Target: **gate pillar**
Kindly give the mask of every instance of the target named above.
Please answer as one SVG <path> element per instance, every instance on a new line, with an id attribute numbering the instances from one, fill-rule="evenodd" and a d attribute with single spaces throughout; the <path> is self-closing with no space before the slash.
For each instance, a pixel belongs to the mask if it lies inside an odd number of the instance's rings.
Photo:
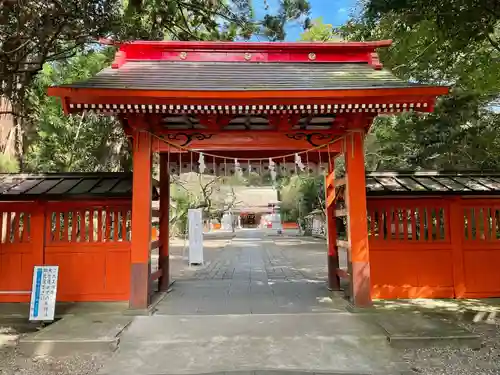
<path id="1" fill-rule="evenodd" d="M 358 307 L 367 307 L 372 304 L 371 295 L 370 267 L 369 258 L 368 231 L 365 172 L 364 157 L 364 147 L 363 147 L 365 131 L 361 128 L 353 131 L 346 135 L 345 149 L 346 177 L 346 198 L 348 231 L 349 253 L 349 258 L 351 265 L 351 298 L 354 305 Z"/>

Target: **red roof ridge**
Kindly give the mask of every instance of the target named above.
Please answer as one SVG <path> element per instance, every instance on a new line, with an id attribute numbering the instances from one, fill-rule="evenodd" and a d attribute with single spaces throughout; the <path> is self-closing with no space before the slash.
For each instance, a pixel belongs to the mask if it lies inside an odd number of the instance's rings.
<path id="1" fill-rule="evenodd" d="M 118 68 L 128 61 L 135 60 L 191 61 L 234 62 L 248 63 L 279 62 L 336 63 L 368 63 L 378 70 L 382 67 L 376 54 L 376 48 L 388 47 L 392 44 L 392 40 L 357 42 L 233 42 L 195 41 L 137 41 L 115 42 L 103 39 L 99 42 L 103 44 L 119 46 L 119 50 L 113 64 L 113 68 Z"/>

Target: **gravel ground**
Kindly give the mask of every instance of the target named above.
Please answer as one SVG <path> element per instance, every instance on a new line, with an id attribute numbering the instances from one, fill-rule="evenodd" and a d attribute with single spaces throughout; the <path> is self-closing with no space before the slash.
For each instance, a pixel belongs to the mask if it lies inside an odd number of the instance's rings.
<path id="1" fill-rule="evenodd" d="M 110 354 L 102 354 L 98 353 L 79 356 L 73 356 L 56 358 L 50 357 L 37 357 L 31 358 L 24 355 L 17 350 L 15 344 L 18 337 L 14 332 L 0 331 L 0 375 L 92 375 L 96 374 Z"/>
<path id="2" fill-rule="evenodd" d="M 473 375 L 481 375 L 500 374 L 500 322 L 496 321 L 491 323 L 459 323 L 464 327 L 480 335 L 482 339 L 482 347 L 478 350 L 474 350 L 467 348 L 455 348 L 449 347 L 417 349 L 405 349 L 402 354 L 405 361 L 408 362 L 412 370 L 416 374 L 429 375 Z"/>

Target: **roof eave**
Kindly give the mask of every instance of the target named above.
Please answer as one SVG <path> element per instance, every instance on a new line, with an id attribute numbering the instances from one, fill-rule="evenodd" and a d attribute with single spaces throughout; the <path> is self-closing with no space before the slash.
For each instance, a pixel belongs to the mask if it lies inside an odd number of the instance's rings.
<path id="1" fill-rule="evenodd" d="M 403 95 L 434 96 L 445 95 L 449 93 L 449 87 L 443 86 L 420 86 L 398 87 L 384 87 L 352 88 L 313 90 L 253 90 L 225 91 L 177 90 L 154 90 L 119 88 L 98 88 L 58 86 L 48 87 L 48 95 L 67 98 L 73 98 L 80 97 L 84 98 L 95 97 L 105 98 L 114 97 L 132 97 L 144 99 L 148 98 L 171 99 L 197 99 L 201 100 L 208 99 L 277 99 L 287 98 L 306 99 L 323 99 L 371 97 L 388 97 Z"/>
<path id="2" fill-rule="evenodd" d="M 180 49 L 189 50 L 214 51 L 233 51 L 240 50 L 271 51 L 282 50 L 290 51 L 307 50 L 312 48 L 316 50 L 332 50 L 345 49 L 374 50 L 378 48 L 384 48 L 392 45 L 392 40 L 369 41 L 363 42 L 243 42 L 199 41 L 133 41 L 121 43 L 115 43 L 111 41 L 102 39 L 100 42 L 103 44 L 119 46 L 121 50 L 125 50 L 129 47 L 135 48 L 139 47 L 148 48 L 173 49 L 174 50 Z"/>

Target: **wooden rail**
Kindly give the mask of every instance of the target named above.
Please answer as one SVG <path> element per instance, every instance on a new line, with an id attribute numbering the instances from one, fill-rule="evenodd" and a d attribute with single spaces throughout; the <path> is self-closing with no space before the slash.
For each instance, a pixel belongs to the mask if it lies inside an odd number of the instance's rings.
<path id="1" fill-rule="evenodd" d="M 156 271 L 150 274 L 150 282 L 152 282 L 158 280 L 163 274 L 163 270 L 161 268 Z"/>

